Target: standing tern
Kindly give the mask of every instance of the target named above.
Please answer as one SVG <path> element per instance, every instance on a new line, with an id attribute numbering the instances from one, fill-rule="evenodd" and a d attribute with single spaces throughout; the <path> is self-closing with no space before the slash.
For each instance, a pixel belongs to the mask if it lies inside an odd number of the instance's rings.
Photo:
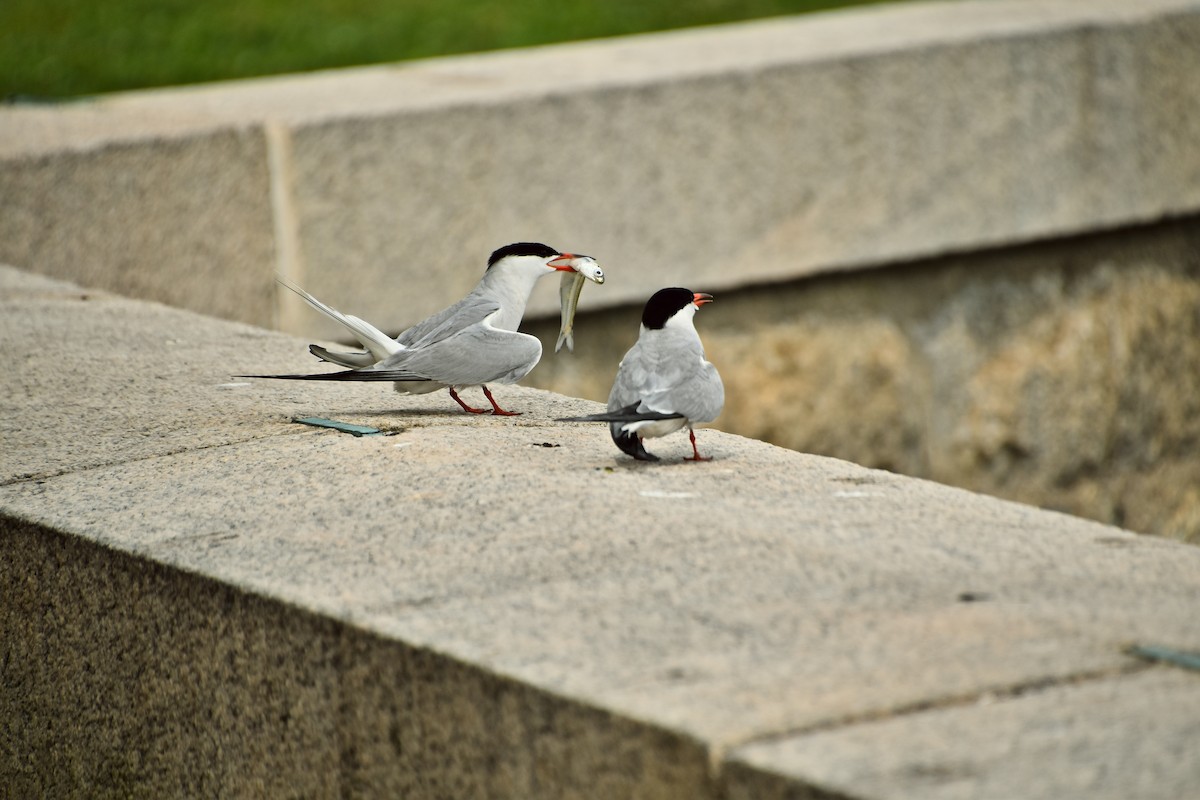
<path id="1" fill-rule="evenodd" d="M 473 290 L 463 299 L 402 332 L 394 339 L 360 318 L 337 311 L 288 281 L 281 281 L 319 311 L 344 326 L 364 347 L 363 351 L 334 352 L 313 343 L 308 350 L 320 359 L 351 369 L 330 373 L 239 376 L 258 378 L 345 381 L 391 381 L 401 394 L 423 394 L 447 387 L 452 398 L 468 413 L 486 413 L 486 409 L 473 408 L 461 399 L 457 390 L 480 385 L 495 415 L 511 416 L 519 413 L 501 409 L 487 386 L 491 383 L 513 383 L 524 377 L 539 362 L 543 348 L 537 337 L 517 332 L 534 286 L 540 278 L 560 272 L 579 272 L 581 266 L 590 271 L 595 262 L 591 257 L 558 251 L 544 244 L 523 242 L 502 247 L 491 253 L 485 273 Z"/>
<path id="2" fill-rule="evenodd" d="M 693 425 L 713 421 L 724 408 L 723 383 L 714 365 L 707 361 L 693 319 L 700 306 L 713 300 L 710 295 L 681 288 L 667 288 L 654 293 L 645 306 L 638 340 L 622 359 L 608 400 L 606 413 L 560 419 L 569 422 L 608 421 L 612 438 L 620 450 L 638 460 L 655 461 L 659 458 L 645 450 L 641 440 L 665 435 L 687 427 L 694 455 L 686 460 L 706 461 L 697 450 Z"/>

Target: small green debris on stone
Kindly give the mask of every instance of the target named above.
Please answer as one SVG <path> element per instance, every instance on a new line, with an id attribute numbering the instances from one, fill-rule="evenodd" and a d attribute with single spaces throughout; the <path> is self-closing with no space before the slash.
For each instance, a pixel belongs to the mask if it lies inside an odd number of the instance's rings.
<path id="1" fill-rule="evenodd" d="M 371 427 L 358 425 L 317 417 L 305 417 L 301 418 L 294 418 L 294 422 L 311 426 L 329 428 L 350 434 L 357 437 L 383 434 L 381 430 Z"/>
<path id="2" fill-rule="evenodd" d="M 1130 655 L 1151 661 L 1159 661 L 1195 671 L 1200 671 L 1200 652 L 1194 652 L 1182 651 L 1158 645 L 1133 645 L 1128 651 Z"/>

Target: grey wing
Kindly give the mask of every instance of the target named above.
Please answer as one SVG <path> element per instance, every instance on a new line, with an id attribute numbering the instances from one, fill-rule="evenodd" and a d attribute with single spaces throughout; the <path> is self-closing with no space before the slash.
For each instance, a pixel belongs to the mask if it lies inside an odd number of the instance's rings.
<path id="1" fill-rule="evenodd" d="M 643 401 L 651 410 L 661 410 L 666 407 L 677 413 L 683 414 L 691 423 L 703 423 L 710 422 L 720 415 L 724 404 L 724 392 L 723 383 L 714 365 L 702 358 L 694 362 L 694 368 L 688 371 L 678 384 L 658 394 L 649 395 Z"/>
<path id="2" fill-rule="evenodd" d="M 397 337 L 397 341 L 408 347 L 418 347 L 433 343 L 454 335 L 473 325 L 480 323 L 500 308 L 499 302 L 469 295 L 464 299 L 405 330 Z"/>
<path id="3" fill-rule="evenodd" d="M 617 411 L 641 400 L 644 386 L 648 376 L 639 352 L 639 348 L 636 343 L 626 354 L 620 363 L 607 403 L 607 411 Z"/>
<path id="4" fill-rule="evenodd" d="M 485 320 L 428 344 L 422 344 L 397 354 L 378 365 L 380 371 L 396 370 L 398 374 L 412 375 L 452 386 L 478 385 L 488 383 L 512 383 L 524 377 L 540 360 L 542 349 L 540 341 L 535 337 L 520 333 L 494 329 Z"/>
<path id="5" fill-rule="evenodd" d="M 683 358 L 667 358 L 635 345 L 622 361 L 610 395 L 607 407 L 610 411 L 626 407 L 635 402 L 639 402 L 639 410 L 681 414 L 693 422 L 708 422 L 719 416 L 724 404 L 723 384 L 714 366 L 703 358 L 702 353 L 690 352 Z"/>

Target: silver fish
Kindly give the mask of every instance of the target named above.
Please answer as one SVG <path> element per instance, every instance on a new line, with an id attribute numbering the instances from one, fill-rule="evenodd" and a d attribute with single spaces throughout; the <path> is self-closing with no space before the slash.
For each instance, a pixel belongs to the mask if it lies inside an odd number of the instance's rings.
<path id="1" fill-rule="evenodd" d="M 605 280 L 604 273 L 593 258 L 586 256 L 577 256 L 572 263 L 574 270 L 563 273 L 560 284 L 560 332 L 554 351 L 559 352 L 565 342 L 569 351 L 573 352 L 573 323 L 579 299 L 585 280 L 591 280 L 598 284 L 603 284 Z"/>
<path id="2" fill-rule="evenodd" d="M 594 259 L 589 256 L 577 256 L 572 264 L 579 273 L 599 285 L 605 283 L 605 276 L 602 270 Z"/>

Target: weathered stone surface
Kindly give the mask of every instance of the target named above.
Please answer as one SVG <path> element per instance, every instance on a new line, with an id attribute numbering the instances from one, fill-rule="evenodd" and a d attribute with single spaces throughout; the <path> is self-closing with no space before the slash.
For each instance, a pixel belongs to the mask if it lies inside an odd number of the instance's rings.
<path id="1" fill-rule="evenodd" d="M 5 666 L 0 687 L 0 772 L 6 797 L 127 796 L 505 798 L 661 797 L 682 799 L 707 797 L 707 757 L 699 745 L 622 717 L 562 700 L 518 681 L 495 675 L 426 648 L 416 647 L 213 580 L 0 516 L 0 584 L 5 591 L 0 652 Z M 216 532 L 196 540 L 197 549 L 219 549 L 237 534 Z"/>
<path id="2" fill-rule="evenodd" d="M 132 297 L 154 300 L 235 320 L 271 325 L 275 311 L 275 250 L 265 139 L 259 129 L 237 129 L 171 138 L 141 137 L 134 141 L 118 141 L 92 148 L 18 154 L 0 159 L 0 261 L 24 265 L 40 273 Z M 0 108 L 0 129 L 11 122 Z"/>
<path id="3" fill-rule="evenodd" d="M 294 366 L 294 345 L 258 327 L 236 326 L 232 336 L 230 323 L 41 277 L 30 282 L 25 273 L 0 265 L 0 331 L 10 341 L 4 355 L 21 375 L 22 391 L 6 393 L 0 432 L 4 445 L 0 466 L 0 484 L 99 466 L 117 460 L 158 457 L 201 442 L 213 446 L 264 436 L 261 416 L 238 414 L 235 396 L 252 386 L 231 376 L 250 353 L 262 365 Z M 278 395 L 278 421 L 306 410 L 294 387 L 267 385 L 260 388 Z M 38 364 L 68 364 L 87 352 L 97 369 L 36 369 Z M 130 404 L 127 399 L 133 388 L 157 398 L 153 404 Z M 122 352 L 122 370 L 108 369 L 113 352 Z M 209 421 L 198 431 L 192 414 Z"/>
<path id="4" fill-rule="evenodd" d="M 716 427 L 800 450 L 830 455 L 1177 538 L 1200 541 L 1200 240 L 1200 224 L 1192 219 L 1065 241 L 928 261 L 906 267 L 816 280 L 765 290 L 723 293 L 698 316 L 698 328 L 727 386 L 727 408 Z M 637 313 L 585 315 L 577 324 L 577 354 L 545 358 L 528 382 L 563 393 L 604 399 L 620 356 L 637 335 Z M 531 325 L 547 343 L 553 342 L 552 322 Z"/>
<path id="5" fill-rule="evenodd" d="M 1200 262 L 1179 273 L 1139 259 L 1119 266 L 1102 260 L 1090 275 L 1051 286 L 1053 309 L 1042 309 L 1023 326 L 986 351 L 977 367 L 964 375 L 965 413 L 946 428 L 931 475 L 958 476 L 958 483 L 993 493 L 1006 493 L 1045 506 L 1081 513 L 1141 530 L 1153 530 L 1200 540 L 1200 528 L 1186 528 L 1197 512 L 1195 489 L 1200 483 L 1200 462 L 1195 445 L 1200 442 Z"/>
<path id="6" fill-rule="evenodd" d="M 271 281 L 276 266 L 330 303 L 395 330 L 458 298 L 477 279 L 490 248 L 516 238 L 539 239 L 599 256 L 612 280 L 583 294 L 584 309 L 612 308 L 607 317 L 582 316 L 579 355 L 538 368 L 533 383 L 602 400 L 615 364 L 636 333 L 635 307 L 662 285 L 681 284 L 724 293 L 722 305 L 702 316 L 713 356 L 731 384 L 725 429 L 1185 539 L 1200 537 L 1196 412 L 1196 240 L 1185 231 L 1200 206 L 1200 8 L 1194 0 L 1011 1 L 919 4 L 390 66 L 114 96 L 58 108 L 0 108 L 0 256 L 45 274 L 239 320 L 324 336 L 342 334 Z M 530 307 L 543 315 L 557 306 L 548 280 Z M 1129 233 L 1088 240 L 1063 237 L 1118 226 Z M 886 266 L 845 280 L 800 277 Z M 1166 216 L 1185 222 L 1138 231 L 1129 227 Z M 967 254 L 914 267 L 905 262 L 948 252 Z M 1049 236 L 1063 243 L 988 252 Z"/>
<path id="7" fill-rule="evenodd" d="M 1200 549 L 712 430 L 699 433 L 710 462 L 686 463 L 687 437 L 666 438 L 654 447 L 666 462 L 648 465 L 618 455 L 602 426 L 553 422 L 596 405 L 529 388 L 505 387 L 500 400 L 526 413 L 512 418 L 465 415 L 444 394 L 399 398 L 386 387 L 259 382 L 228 391 L 213 388 L 213 377 L 310 363 L 302 340 L 150 304 L 103 296 L 0 269 L 1 321 L 24 315 L 42 320 L 35 341 L 21 324 L 0 325 L 0 347 L 17 365 L 0 389 L 5 416 L 0 472 L 0 772 L 21 796 L 87 794 L 592 798 L 723 798 L 731 752 L 805 731 L 855 728 L 857 723 L 1034 687 L 1086 683 L 1148 667 L 1125 652 L 1130 641 L 1197 649 Z M 1055 736 L 1056 756 L 1017 757 L 1000 765 L 1014 785 L 1036 786 L 1048 763 L 1070 765 L 1081 747 L 1105 761 L 1121 737 L 1092 742 L 1082 721 Z M 395 435 L 356 437 L 292 424 L 296 412 L 384 426 Z M 1175 760 L 1137 769 L 1137 780 L 1169 787 L 1193 775 L 1191 762 Z M 1200 682 L 1178 691 L 1164 731 L 1191 730 Z M 809 790 L 818 776 L 780 761 L 771 773 L 793 793 Z M 105 348 L 67 347 L 52 335 L 78 328 L 107 336 Z M 41 447 L 49 468 L 29 468 Z"/>
<path id="8" fill-rule="evenodd" d="M 1200 765 L 1192 749 L 1200 738 L 1200 720 L 1195 676 L 1176 669 L 1163 668 L 1084 684 L 1032 689 L 1014 697 L 983 696 L 974 702 L 821 732 L 802 734 L 748 747 L 733 755 L 728 796 L 732 800 L 783 800 L 797 796 L 781 775 L 800 776 L 829 793 L 813 796 L 891 800 L 1060 800 L 1064 798 L 1172 800 L 1191 796 L 1200 782 Z"/>
<path id="9" fill-rule="evenodd" d="M 912 369 L 919 358 L 903 331 L 892 320 L 861 320 L 853 322 L 809 320 L 772 326 L 759 333 L 713 334 L 711 348 L 730 387 L 724 419 L 739 433 L 808 452 L 835 453 L 848 460 L 863 460 L 877 467 L 910 474 L 923 474 L 924 453 L 920 446 L 925 421 L 920 400 L 925 395 L 920 373 Z"/>
<path id="10" fill-rule="evenodd" d="M 264 298 L 275 263 L 321 298 L 388 329 L 398 329 L 455 300 L 476 280 L 491 249 L 513 240 L 534 239 L 598 256 L 615 278 L 586 301 L 595 307 L 637 302 L 663 285 L 701 281 L 713 289 L 731 289 L 1151 221 L 1200 209 L 1200 56 L 1200 14 L 1195 0 L 1010 0 L 999 2 L 901 3 L 813 16 L 169 91 L 129 93 L 56 109 L 0 108 L 0 257 L 36 270 L 213 313 L 319 336 L 340 334 L 317 315 L 280 314 Z M 554 291 L 546 285 L 531 306 L 545 313 L 555 306 Z"/>
<path id="11" fill-rule="evenodd" d="M 1180 41 L 1200 36 L 1200 16 L 1171 5 L 1143 8 L 1144 16 L 1130 14 L 1127 6 L 1038 2 L 960 8 L 958 4 L 892 8 L 728 27 L 722 50 L 716 30 L 581 45 L 544 64 L 549 74 L 595 71 L 610 59 L 649 67 L 579 91 L 556 91 L 539 79 L 542 91 L 498 105 L 472 103 L 294 127 L 298 227 L 309 289 L 383 325 L 401 328 L 455 299 L 477 279 L 483 253 L 507 239 L 529 237 L 597 255 L 616 278 L 587 300 L 597 306 L 639 301 L 661 286 L 700 281 L 715 289 L 769 282 L 1137 221 L 1200 205 L 1200 165 L 1189 143 L 1200 121 L 1200 88 L 1179 77 L 1200 66 L 1200 51 Z M 464 62 L 459 78 L 506 84 L 506 62 Z M 553 291 L 541 291 L 531 307 L 544 312 L 555 307 Z M 324 321 L 309 317 L 309 333 L 340 335 Z M 373 287 L 390 285 L 403 292 L 403 305 Z M 736 53 L 740 63 L 704 54 L 706 43 L 725 56 Z M 831 53 L 831 41 L 858 45 Z M 1176 62 L 1163 71 L 1163 52 Z"/>

